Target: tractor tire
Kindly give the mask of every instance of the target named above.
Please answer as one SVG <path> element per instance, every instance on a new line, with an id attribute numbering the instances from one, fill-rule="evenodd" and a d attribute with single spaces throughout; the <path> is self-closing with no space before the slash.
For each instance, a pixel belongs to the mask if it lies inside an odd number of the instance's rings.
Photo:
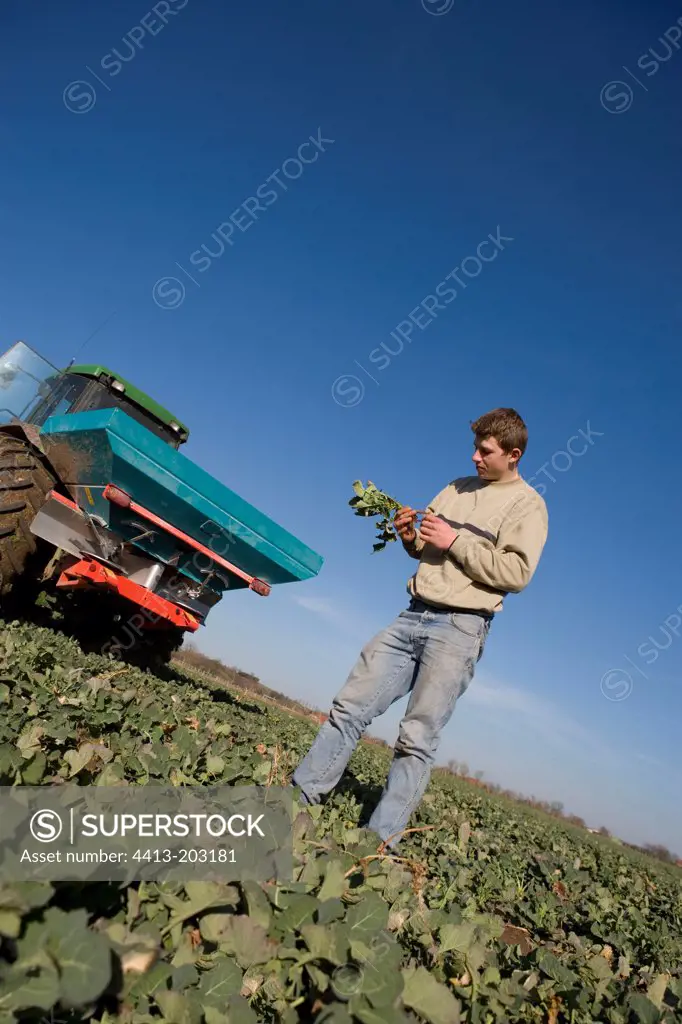
<path id="1" fill-rule="evenodd" d="M 149 635 L 141 638 L 130 652 L 130 662 L 154 672 L 169 668 L 174 654 L 180 649 L 185 635 L 179 630 L 172 629 L 168 630 L 150 631 Z"/>
<path id="2" fill-rule="evenodd" d="M 20 579 L 30 574 L 34 563 L 42 552 L 41 542 L 30 530 L 30 524 L 55 485 L 55 480 L 28 442 L 0 432 L 0 598 L 9 595 Z"/>
<path id="3" fill-rule="evenodd" d="M 133 620 L 139 615 L 140 609 L 131 602 L 112 594 L 94 587 L 83 590 L 69 591 L 59 594 L 59 609 L 63 617 L 62 630 L 74 638 L 86 653 L 100 654 L 122 663 L 153 671 L 169 666 L 173 656 L 182 644 L 185 634 L 178 629 L 167 629 L 139 630 L 133 627 Z"/>
<path id="4" fill-rule="evenodd" d="M 108 651 L 111 657 L 122 662 L 153 672 L 169 668 L 174 655 L 181 647 L 184 637 L 184 633 L 175 629 L 166 630 L 149 630 L 119 646 L 108 647 Z"/>

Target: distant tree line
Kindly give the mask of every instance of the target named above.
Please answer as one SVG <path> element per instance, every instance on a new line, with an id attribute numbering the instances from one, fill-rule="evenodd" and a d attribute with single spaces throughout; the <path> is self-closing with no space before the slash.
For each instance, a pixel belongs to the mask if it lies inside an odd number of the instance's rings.
<path id="1" fill-rule="evenodd" d="M 582 828 L 587 828 L 585 820 L 580 816 L 573 814 L 564 814 L 563 802 L 540 800 L 533 795 L 529 797 L 509 789 L 503 789 L 499 784 L 482 781 L 483 772 L 477 770 L 471 777 L 467 762 L 451 759 L 446 766 L 450 773 L 478 786 L 493 794 L 501 795 L 513 801 L 533 807 L 547 814 Z M 682 865 L 682 859 L 661 844 L 647 844 L 640 846 L 623 841 L 623 845 L 653 857 L 665 863 Z M 611 839 L 611 833 L 604 825 L 597 829 L 591 828 L 587 830 Z"/>
<path id="2" fill-rule="evenodd" d="M 664 846 L 659 844 L 646 844 L 643 846 L 639 846 L 629 843 L 625 843 L 624 845 L 649 855 L 665 863 L 672 864 L 676 864 L 682 867 L 682 861 L 679 857 Z"/>

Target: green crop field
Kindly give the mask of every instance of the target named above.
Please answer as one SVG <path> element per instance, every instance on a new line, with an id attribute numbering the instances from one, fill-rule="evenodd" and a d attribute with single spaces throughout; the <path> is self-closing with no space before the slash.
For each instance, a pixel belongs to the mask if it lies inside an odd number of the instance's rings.
<path id="1" fill-rule="evenodd" d="M 170 1022 L 176 1024 L 309 1021 L 370 1024 L 483 1022 L 618 1023 L 682 1020 L 682 872 L 675 868 L 477 788 L 441 770 L 434 773 L 427 795 L 397 857 L 383 855 L 357 827 L 363 802 L 375 800 L 385 777 L 389 753 L 380 746 L 362 743 L 351 760 L 347 781 L 323 807 L 294 812 L 294 878 L 285 884 L 245 882 L 117 883 L 33 882 L 0 886 L 0 1021 Z M 281 784 L 315 735 L 314 723 L 178 669 L 166 680 L 81 651 L 74 641 L 50 630 L 12 623 L 0 625 L 0 785 L 40 785 L 69 780 L 82 784 L 273 785 Z"/>

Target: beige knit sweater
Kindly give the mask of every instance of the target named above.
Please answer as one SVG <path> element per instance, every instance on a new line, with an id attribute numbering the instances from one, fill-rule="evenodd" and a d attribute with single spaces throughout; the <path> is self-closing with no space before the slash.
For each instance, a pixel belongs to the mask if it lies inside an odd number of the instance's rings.
<path id="1" fill-rule="evenodd" d="M 481 610 L 492 613 L 500 612 L 506 593 L 517 593 L 527 586 L 536 569 L 548 535 L 548 513 L 543 497 L 520 477 L 507 482 L 481 480 L 477 475 L 455 479 L 442 490 L 427 507 L 459 532 L 448 552 L 439 552 L 423 541 L 418 533 L 414 543 L 404 545 L 409 554 L 420 559 L 419 568 L 406 584 L 409 594 L 436 606 Z"/>

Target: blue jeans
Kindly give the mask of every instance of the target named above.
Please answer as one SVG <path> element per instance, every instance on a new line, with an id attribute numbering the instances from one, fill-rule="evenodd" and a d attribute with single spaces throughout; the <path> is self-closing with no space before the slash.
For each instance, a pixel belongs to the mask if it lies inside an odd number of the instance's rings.
<path id="1" fill-rule="evenodd" d="M 394 749 L 394 755 L 382 796 L 367 825 L 391 847 L 395 847 L 426 790 L 442 730 L 452 715 L 457 699 L 465 692 L 474 675 L 476 664 L 482 654 L 492 619 L 473 613 L 442 610 L 413 599 L 394 621 L 365 645 L 343 688 L 334 698 L 328 721 L 323 724 L 307 754 L 295 770 L 291 781 L 300 788 L 303 800 L 314 805 L 337 785 L 355 748 L 371 721 L 409 693 L 410 697 Z"/>

